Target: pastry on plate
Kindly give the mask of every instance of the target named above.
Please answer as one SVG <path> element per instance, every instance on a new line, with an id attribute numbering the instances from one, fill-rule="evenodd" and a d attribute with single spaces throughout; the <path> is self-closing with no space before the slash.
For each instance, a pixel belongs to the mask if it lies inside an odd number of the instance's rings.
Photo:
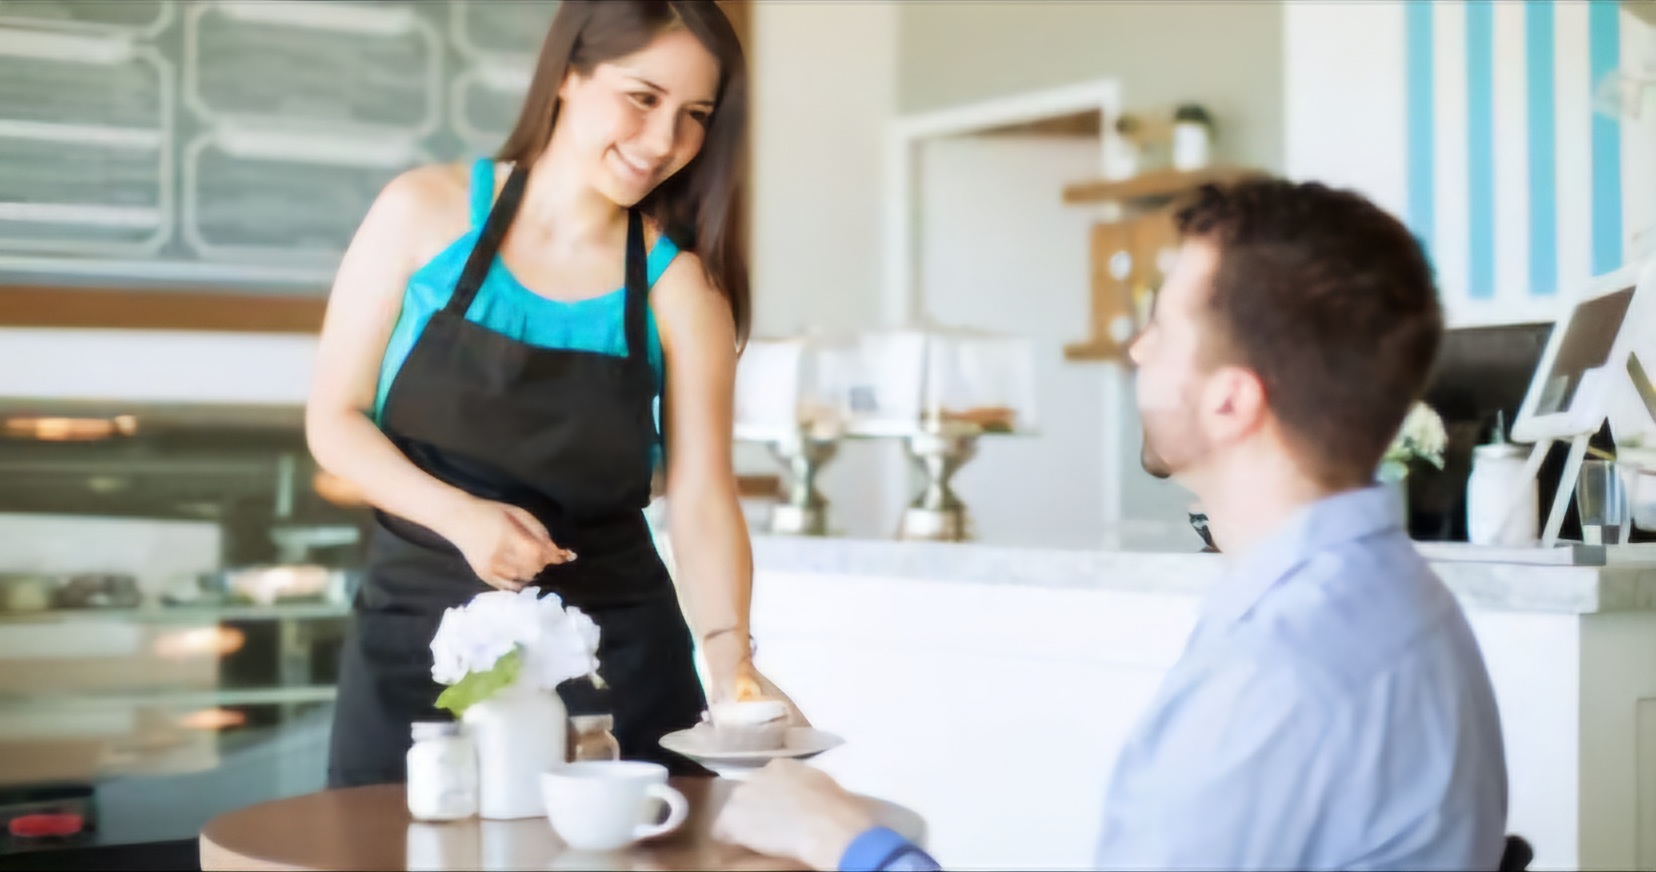
<path id="1" fill-rule="evenodd" d="M 782 748 L 786 742 L 788 726 L 788 707 L 784 701 L 771 699 L 753 699 L 716 703 L 711 706 L 708 713 L 715 745 L 720 751 L 767 751 Z"/>

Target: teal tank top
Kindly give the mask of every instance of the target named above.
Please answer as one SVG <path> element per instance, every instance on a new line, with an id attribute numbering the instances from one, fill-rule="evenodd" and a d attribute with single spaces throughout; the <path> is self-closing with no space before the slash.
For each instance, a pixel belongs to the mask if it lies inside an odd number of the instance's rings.
<path id="1" fill-rule="evenodd" d="M 624 327 L 624 287 L 597 297 L 567 303 L 538 295 L 520 283 L 497 256 L 465 317 L 470 321 L 521 342 L 545 348 L 580 350 L 625 357 L 627 352 Z M 401 309 L 384 353 L 374 407 L 374 420 L 380 422 L 386 398 L 397 374 L 433 314 L 447 304 L 492 205 L 495 173 L 493 160 L 481 158 L 472 165 L 470 187 L 470 229 L 412 274 L 404 294 Z M 647 255 L 647 283 L 652 287 L 680 251 L 676 244 L 662 234 Z M 663 382 L 664 366 L 655 317 L 646 309 L 647 357 L 657 377 L 656 417 L 659 429 L 659 395 Z"/>

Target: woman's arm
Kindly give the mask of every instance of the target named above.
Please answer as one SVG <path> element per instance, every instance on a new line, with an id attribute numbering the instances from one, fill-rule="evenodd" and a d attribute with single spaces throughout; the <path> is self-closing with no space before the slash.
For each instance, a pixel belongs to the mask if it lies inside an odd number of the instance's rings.
<path id="1" fill-rule="evenodd" d="M 384 351 L 400 311 L 404 290 L 435 226 L 441 227 L 443 185 L 452 185 L 447 168 L 433 167 L 408 172 L 388 185 L 372 205 L 341 262 L 324 319 L 305 419 L 307 442 L 320 466 L 354 485 L 370 504 L 426 527 L 456 543 L 481 578 L 496 586 L 514 589 L 550 562 L 564 559 L 537 520 L 520 509 L 482 501 L 425 473 L 408 460 L 378 428 L 371 418 Z"/>
<path id="2" fill-rule="evenodd" d="M 728 304 L 708 282 L 699 259 L 687 251 L 679 256 L 656 284 L 652 297 L 668 375 L 663 405 L 663 421 L 666 443 L 669 532 L 678 576 L 693 629 L 708 666 L 714 700 L 746 695 L 764 689 L 751 661 L 749 629 L 752 571 L 751 542 L 739 502 L 732 460 L 734 383 L 737 357 L 734 324 Z"/>

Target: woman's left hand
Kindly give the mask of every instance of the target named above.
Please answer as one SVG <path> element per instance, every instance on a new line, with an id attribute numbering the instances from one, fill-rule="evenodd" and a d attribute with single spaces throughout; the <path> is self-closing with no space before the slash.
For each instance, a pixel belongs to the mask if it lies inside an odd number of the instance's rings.
<path id="1" fill-rule="evenodd" d="M 734 684 L 731 698 L 738 700 L 757 699 L 776 699 L 787 704 L 789 711 L 788 722 L 790 726 L 807 727 L 811 724 L 792 699 L 748 662 Z"/>
<path id="2" fill-rule="evenodd" d="M 777 699 L 787 704 L 789 711 L 789 725 L 794 726 L 810 726 L 810 722 L 791 699 L 755 667 L 750 656 L 733 657 L 722 664 L 716 656 L 709 656 L 709 667 L 712 684 L 712 702 L 741 701 L 752 699 Z"/>

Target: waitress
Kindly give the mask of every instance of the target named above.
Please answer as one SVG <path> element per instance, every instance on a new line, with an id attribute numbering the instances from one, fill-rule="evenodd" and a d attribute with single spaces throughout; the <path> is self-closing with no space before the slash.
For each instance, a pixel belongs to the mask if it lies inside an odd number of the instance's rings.
<path id="1" fill-rule="evenodd" d="M 752 558 L 731 461 L 733 369 L 751 317 L 745 259 L 733 223 L 747 95 L 743 51 L 718 5 L 692 0 L 606 0 L 560 4 L 519 119 L 496 160 L 415 169 L 392 181 L 379 195 L 342 260 L 324 323 L 306 418 L 309 444 L 320 465 L 356 486 L 377 511 L 365 575 L 342 658 L 328 774 L 330 787 L 402 781 L 411 721 L 439 719 L 429 646 L 444 610 L 489 589 L 544 588 L 585 610 L 600 626 L 603 691 L 573 683 L 563 694 L 571 713 L 610 712 L 623 757 L 662 761 L 681 773 L 696 767 L 658 747 L 663 734 L 696 724 L 707 703 L 692 657 L 699 641 L 715 698 L 781 694 L 753 668 L 748 630 Z M 662 464 L 671 505 L 670 529 L 690 624 L 644 520 L 654 471 Z"/>

